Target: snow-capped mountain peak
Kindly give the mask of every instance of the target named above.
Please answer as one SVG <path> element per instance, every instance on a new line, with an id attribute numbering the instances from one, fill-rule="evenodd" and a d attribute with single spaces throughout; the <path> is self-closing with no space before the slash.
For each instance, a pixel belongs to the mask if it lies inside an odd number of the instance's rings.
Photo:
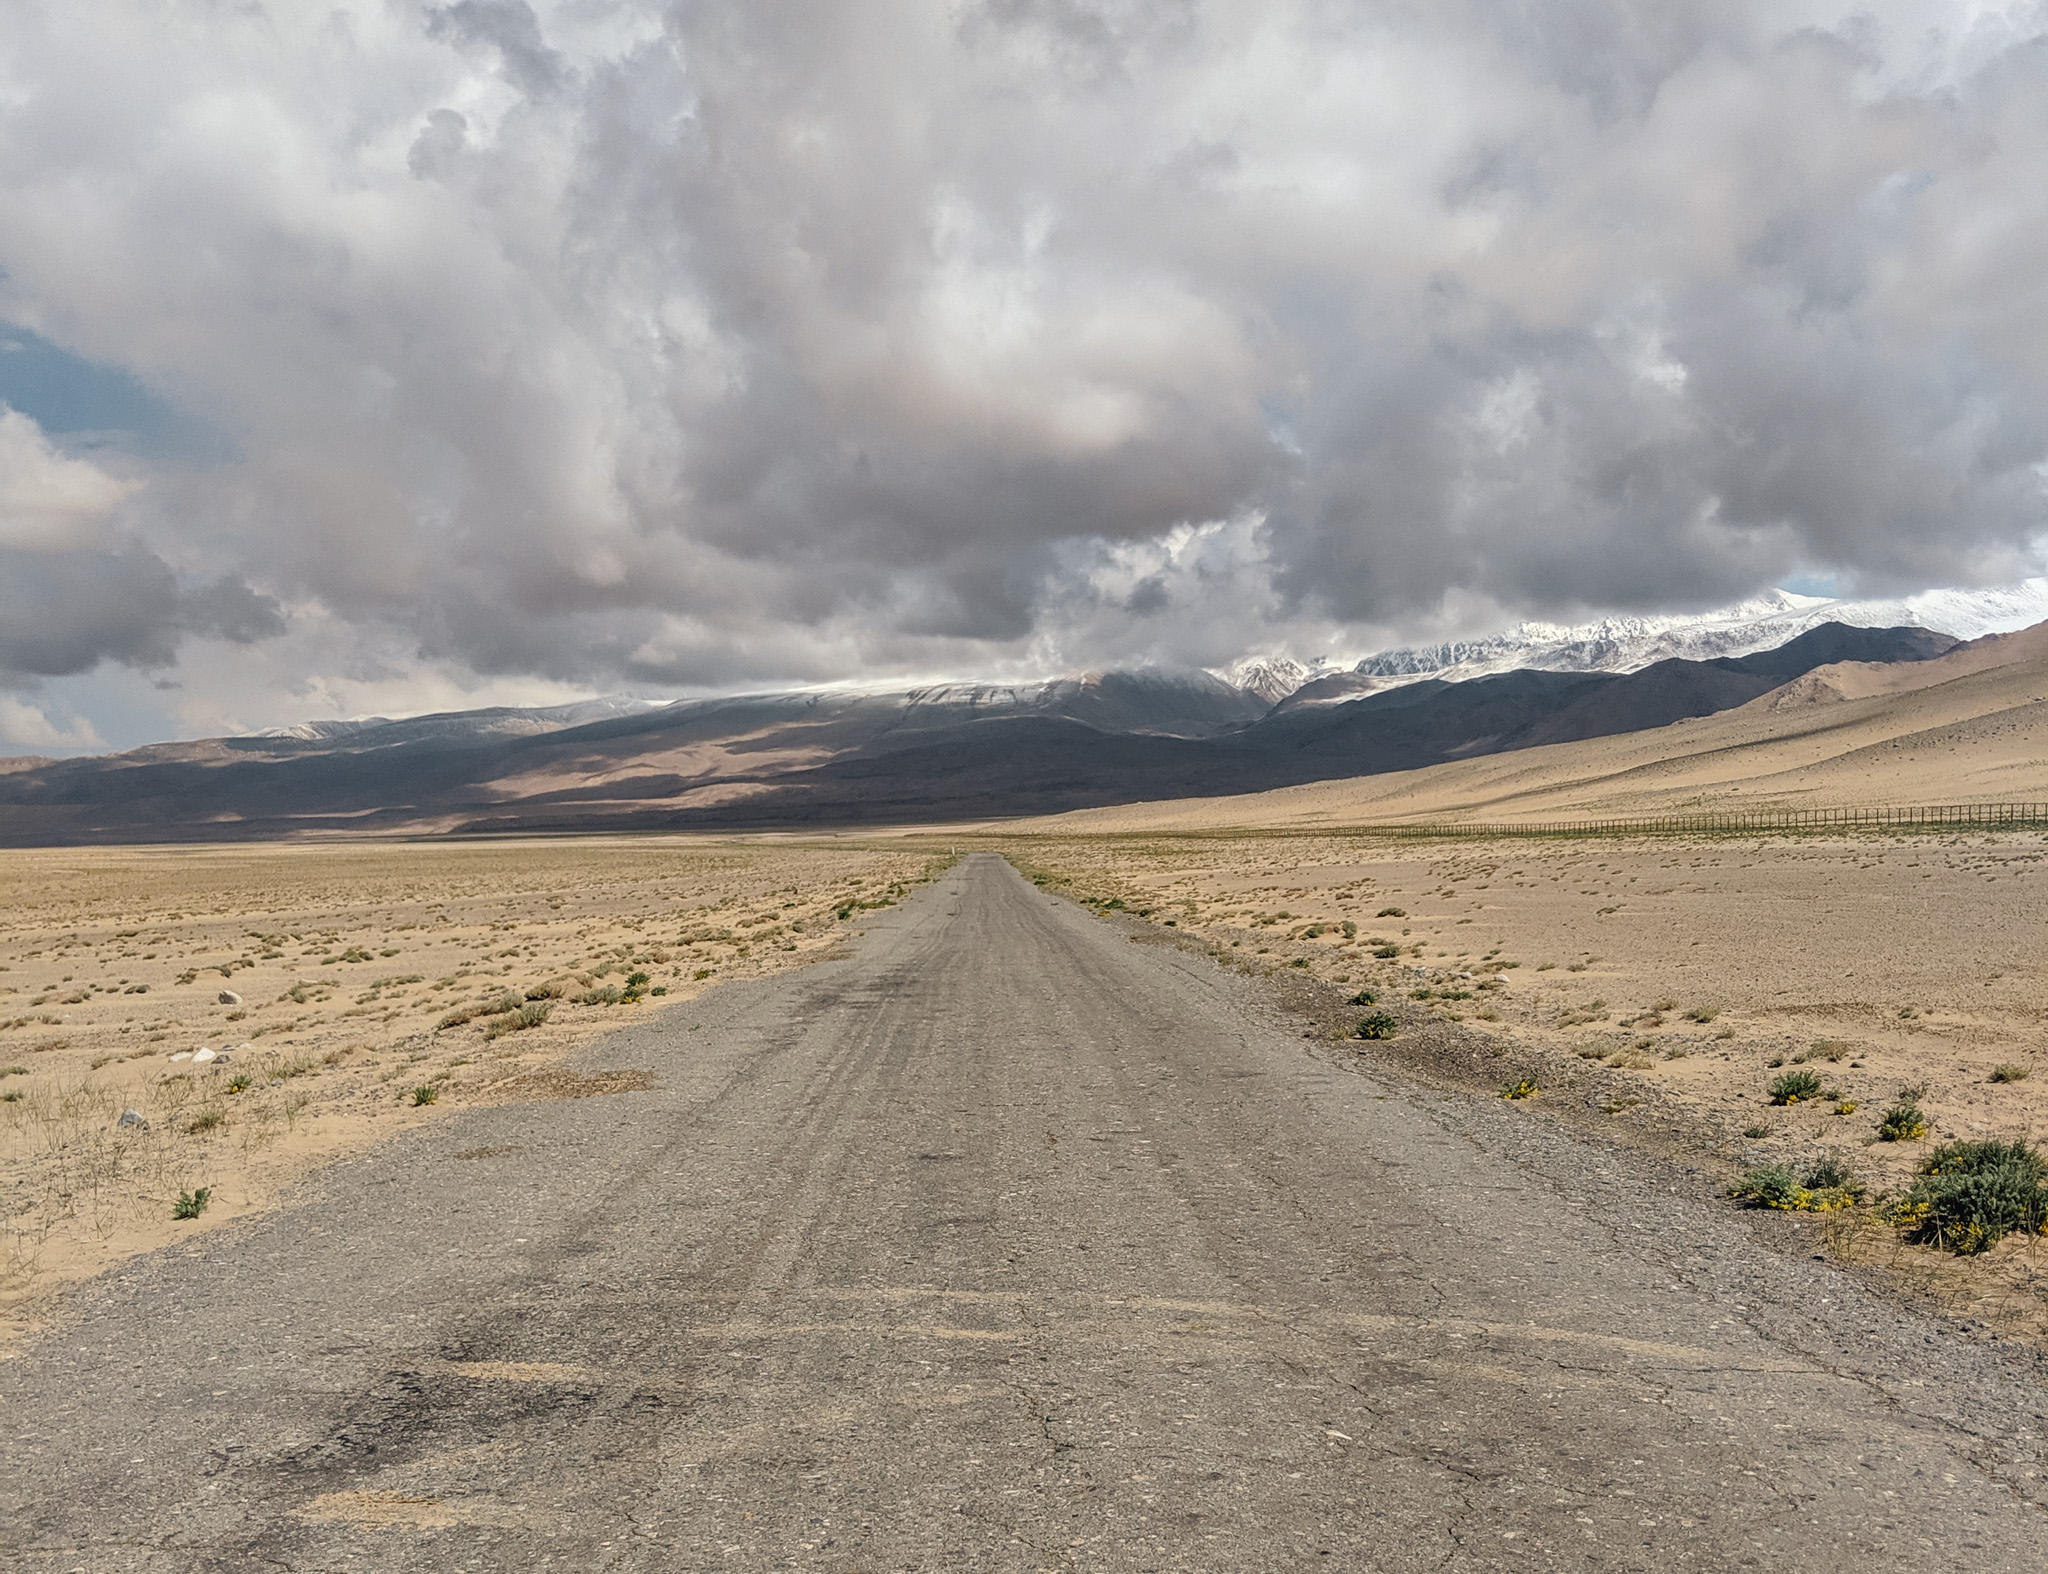
<path id="1" fill-rule="evenodd" d="M 1825 622 L 1861 627 L 1920 626 L 1967 640 L 2026 627 L 2048 619 L 2048 576 L 1985 589 L 1935 589 L 1900 598 L 1847 599 L 1809 596 L 1777 588 L 1728 607 L 1697 614 L 1612 616 L 1579 625 L 1527 622 L 1493 636 L 1378 651 L 1345 670 L 1308 671 L 1282 655 L 1242 661 L 1228 674 L 1243 687 L 1256 675 L 1261 696 L 1279 688 L 1295 670 L 1305 674 L 1274 703 L 1325 703 L 1424 679 L 1459 681 L 1518 669 L 1629 672 L 1672 657 L 1695 660 L 1740 656 L 1776 647 Z"/>
<path id="2" fill-rule="evenodd" d="M 1285 655 L 1264 655 L 1243 658 L 1217 674 L 1227 683 L 1258 696 L 1270 704 L 1276 704 L 1308 683 L 1336 671 L 1344 670 L 1318 656 L 1305 664 Z"/>

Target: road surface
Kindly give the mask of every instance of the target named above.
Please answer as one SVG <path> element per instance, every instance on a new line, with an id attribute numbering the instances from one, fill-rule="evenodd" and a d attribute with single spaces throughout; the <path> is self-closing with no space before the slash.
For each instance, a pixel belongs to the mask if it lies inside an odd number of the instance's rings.
<path id="1" fill-rule="evenodd" d="M 849 959 L 714 993 L 604 1040 L 589 1064 L 653 1071 L 651 1091 L 467 1110 L 326 1174 L 294 1206 L 138 1261 L 80 1293 L 78 1317 L 1 1367 L 0 1566 L 23 1570 L 1303 1570 L 2048 1569 L 2048 1519 L 2039 1505 L 2040 1385 L 2015 1361 L 1878 1302 L 1807 1253 L 1767 1249 L 1729 1207 L 1520 1107 L 1403 1087 L 1279 1018 L 1253 983 L 1042 893 L 989 854 L 974 856 L 874 923 Z"/>

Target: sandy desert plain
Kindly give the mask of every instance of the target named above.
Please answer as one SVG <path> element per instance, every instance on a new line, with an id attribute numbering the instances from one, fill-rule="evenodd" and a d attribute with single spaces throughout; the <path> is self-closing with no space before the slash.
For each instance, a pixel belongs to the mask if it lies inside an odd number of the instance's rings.
<path id="1" fill-rule="evenodd" d="M 1932 1144 L 1948 1137 L 2033 1136 L 2048 1127 L 2048 837 L 2037 832 L 1426 838 L 1375 829 L 1109 833 L 1058 828 L 838 840 L 630 838 L 425 845 L 376 843 L 15 852 L 0 866 L 0 1187 L 5 1187 L 5 1332 L 36 1324 L 65 1287 L 130 1255 L 270 1206 L 316 1167 L 471 1103 L 619 1091 L 562 1063 L 593 1036 L 723 982 L 803 965 L 843 945 L 865 912 L 900 899 L 965 845 L 993 846 L 1055 890 L 1318 996 L 1333 1036 L 1367 1011 L 1344 1003 L 1368 988 L 1403 1024 L 1391 1044 L 1318 1043 L 1311 1053 L 1374 1051 L 1426 1072 L 1443 1023 L 1483 1051 L 1479 1076 L 1536 1082 L 1530 1118 L 1573 1116 L 1683 1155 L 1724 1179 L 1757 1164 L 1841 1154 L 1876 1192 L 1902 1188 Z M 1973 1260 L 1905 1246 L 1866 1208 L 1807 1224 L 1837 1257 L 1861 1260 L 2009 1331 L 2048 1341 L 2048 1277 L 2034 1238 L 2017 1236 Z M 1919 1141 L 1878 1141 L 1880 1116 L 1912 1087 L 1929 1129 Z M 1823 1096 L 1772 1107 L 1771 1080 L 1801 1067 L 1819 1074 Z M 197 1222 L 172 1218 L 176 1197 L 205 1185 L 212 1199 Z M 202 1066 L 185 1057 L 202 1045 L 227 1054 Z"/>
<path id="2" fill-rule="evenodd" d="M 2048 799 L 2048 625 L 1902 670 L 1842 664 L 1725 714 L 1644 732 L 1235 798 L 1130 805 L 1005 824 L 834 837 L 627 837 L 39 850 L 0 855 L 0 1333 L 21 1331 L 69 1284 L 135 1253 L 270 1205 L 315 1167 L 472 1102 L 617 1091 L 562 1062 L 596 1034 L 722 982 L 804 965 L 845 942 L 866 910 L 898 900 L 968 845 L 994 847 L 1035 877 L 1161 940 L 1194 946 L 1279 982 L 1325 1024 L 1314 1053 L 1367 1052 L 1488 1090 L 1528 1078 L 1540 1091 L 1522 1107 L 1685 1155 L 1717 1186 L 1757 1165 L 1840 1154 L 1877 1193 L 1899 1190 L 1943 1138 L 2033 1137 L 2048 1127 L 2048 842 L 2042 830 L 1497 836 L 1482 829 L 1566 818 Z M 2048 1290 L 2034 1237 L 2014 1236 L 1971 1259 L 1908 1247 L 1870 1206 L 1799 1222 L 1822 1245 L 2048 1345 Z M 1928 1130 L 1917 1140 L 1879 1140 L 1879 1121 L 1911 1090 Z M 1369 1009 L 1401 1019 L 1395 1040 L 1360 1046 L 1341 1037 Z M 1772 1080 L 1809 1070 L 1820 1085 L 1794 1105 L 1767 1102 Z M 211 1202 L 199 1220 L 173 1220 L 174 1201 L 203 1185 Z"/>
<path id="3" fill-rule="evenodd" d="M 612 1082 L 564 1070 L 562 1056 L 607 1029 L 733 978 L 758 977 L 816 960 L 950 859 L 936 850 L 895 842 L 604 838 L 447 844 L 362 843 L 9 851 L 0 860 L 0 1345 L 38 1319 L 63 1288 L 132 1254 L 266 1207 L 311 1170 L 414 1124 L 475 1102 L 613 1092 Z M 174 1202 L 205 1187 L 209 1204 L 197 1220 L 173 1220 Z"/>
<path id="4" fill-rule="evenodd" d="M 1288 976 L 1341 1033 L 1339 1005 L 1361 990 L 1404 1022 L 1395 1041 L 1358 1048 L 1427 1071 L 1434 1057 L 1469 1087 L 1538 1086 L 1527 1107 L 1598 1123 L 1618 1138 L 1679 1151 L 1725 1182 L 1752 1168 L 1838 1156 L 1879 1196 L 1900 1192 L 1943 1139 L 2035 1138 L 2048 1131 L 2048 835 L 2041 830 L 1485 835 L 1559 821 L 2048 801 L 2048 624 L 1910 665 L 1834 664 L 1732 711 L 1662 728 L 1239 797 L 1127 805 L 1010 824 L 998 844 L 1054 886 L 1103 908 L 1112 901 L 1241 966 Z M 1973 1258 L 1904 1246 L 1874 1205 L 1800 1221 L 1832 1253 L 2048 1347 L 2048 1265 L 2037 1237 L 2014 1235 Z M 1885 1113 L 1916 1104 L 1928 1129 L 1916 1140 L 1880 1140 Z M 1817 1095 L 1773 1106 L 1771 1083 L 1809 1070 Z"/>
<path id="5" fill-rule="evenodd" d="M 1403 1019 L 1394 1041 L 1355 1048 L 1431 1071 L 1406 1052 L 1435 1023 L 1455 1023 L 1486 1054 L 1477 1076 L 1503 1089 L 1527 1077 L 1541 1090 L 1527 1105 L 1535 1119 L 1565 1110 L 1604 1119 L 1615 1136 L 1674 1150 L 1731 1179 L 1744 1168 L 1840 1155 L 1875 1192 L 1903 1189 L 1932 1145 L 1946 1138 L 2033 1136 L 2048 1128 L 2048 836 L 2002 835 L 1588 837 L 1415 840 L 1368 834 L 1016 840 L 1007 850 L 1052 887 L 1107 911 L 1113 902 L 1242 967 L 1325 983 L 1323 1019 L 1358 990 L 1378 997 L 1349 1018 L 1384 1010 Z M 1826 1220 L 1829 1250 L 1918 1275 L 1931 1290 L 1947 1287 L 2002 1324 L 2048 1334 L 2048 1283 L 2034 1238 L 2013 1236 L 1971 1264 L 1920 1248 L 1904 1250 L 1867 1208 Z M 1918 1141 L 1879 1141 L 1878 1122 L 1911 1089 L 1928 1129 Z M 1774 1107 L 1767 1090 L 1778 1076 L 1805 1068 L 1818 1075 L 1820 1095 Z"/>

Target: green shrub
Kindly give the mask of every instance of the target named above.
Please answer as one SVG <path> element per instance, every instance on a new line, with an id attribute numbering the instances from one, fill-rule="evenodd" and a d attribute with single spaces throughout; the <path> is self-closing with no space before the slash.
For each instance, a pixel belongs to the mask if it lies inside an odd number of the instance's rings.
<path id="1" fill-rule="evenodd" d="M 250 1088 L 254 1082 L 254 1076 L 248 1071 L 236 1071 L 229 1079 L 225 1085 L 226 1091 L 231 1094 L 237 1094 Z"/>
<path id="2" fill-rule="evenodd" d="M 1366 1040 L 1388 1040 L 1395 1037 L 1399 1028 L 1398 1019 L 1388 1013 L 1374 1012 L 1361 1019 L 1355 1032 L 1355 1037 Z"/>
<path id="3" fill-rule="evenodd" d="M 1878 1124 L 1877 1134 L 1880 1141 L 1918 1141 L 1926 1135 L 1928 1128 L 1927 1120 L 1914 1098 L 1904 1097 L 1885 1111 Z"/>
<path id="4" fill-rule="evenodd" d="M 1743 1136 L 1748 1140 L 1760 1140 L 1768 1138 L 1773 1135 L 1773 1128 L 1766 1124 L 1756 1124 L 1744 1129 Z"/>
<path id="5" fill-rule="evenodd" d="M 1405 909 L 1395 906 L 1390 906 L 1380 909 L 1376 916 L 1382 918 L 1394 917 L 1399 918 L 1407 916 Z"/>
<path id="6" fill-rule="evenodd" d="M 1396 944 L 1387 943 L 1379 945 L 1373 948 L 1372 954 L 1376 959 L 1385 960 L 1390 960 L 1400 957 L 1400 947 Z"/>
<path id="7" fill-rule="evenodd" d="M 436 1104 L 439 1092 L 433 1085 L 420 1085 L 411 1090 L 410 1101 L 415 1108 Z"/>
<path id="8" fill-rule="evenodd" d="M 1775 1163 L 1748 1170 L 1729 1190 L 1730 1196 L 1756 1207 L 1776 1209 L 1795 1209 L 1803 1190 L 1789 1164 Z"/>
<path id="9" fill-rule="evenodd" d="M 2048 1156 L 2019 1139 L 1945 1142 L 1920 1165 L 1920 1176 L 1905 1197 L 1890 1207 L 1889 1216 L 1909 1240 L 1966 1255 L 1981 1252 L 2011 1233 L 2040 1234 L 2048 1217 Z"/>
<path id="10" fill-rule="evenodd" d="M 1520 1100 L 1535 1096 L 1540 1090 L 1535 1080 L 1528 1077 L 1523 1077 L 1502 1086 L 1499 1097 L 1506 1100 Z"/>
<path id="11" fill-rule="evenodd" d="M 1830 1212 L 1864 1201 L 1868 1190 L 1848 1167 L 1832 1155 L 1820 1159 L 1801 1176 L 1788 1164 L 1782 1162 L 1752 1169 L 1730 1188 L 1730 1195 L 1752 1206 L 1786 1211 Z"/>
<path id="12" fill-rule="evenodd" d="M 1784 1073 L 1772 1082 L 1769 1089 L 1769 1101 L 1772 1105 L 1785 1106 L 1812 1099 L 1820 1095 L 1822 1088 L 1822 1079 L 1814 1072 L 1801 1070 Z"/>
<path id="13" fill-rule="evenodd" d="M 1347 1003 L 1355 1007 L 1371 1006 L 1377 1004 L 1377 995 L 1372 989 L 1365 989 L 1352 996 Z"/>
<path id="14" fill-rule="evenodd" d="M 210 1201 L 210 1187 L 201 1187 L 191 1191 L 181 1191 L 171 1208 L 174 1220 L 195 1220 L 204 1212 Z"/>

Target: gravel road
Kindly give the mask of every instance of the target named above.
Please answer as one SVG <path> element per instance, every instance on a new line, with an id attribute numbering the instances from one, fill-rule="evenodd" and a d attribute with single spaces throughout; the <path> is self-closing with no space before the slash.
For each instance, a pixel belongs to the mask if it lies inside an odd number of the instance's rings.
<path id="1" fill-rule="evenodd" d="M 2040 1458 L 2044 1388 L 2024 1358 L 1902 1311 L 1650 1162 L 1547 1125 L 1541 1111 L 1405 1085 L 1285 1019 L 1258 984 L 1048 896 L 984 853 L 874 920 L 848 959 L 716 992 L 605 1039 L 583 1066 L 652 1071 L 651 1090 L 466 1110 L 325 1174 L 290 1207 L 137 1261 L 79 1292 L 70 1320 L 1 1366 L 0 1565 L 21 1570 L 1240 1570 L 2048 1569 Z"/>

